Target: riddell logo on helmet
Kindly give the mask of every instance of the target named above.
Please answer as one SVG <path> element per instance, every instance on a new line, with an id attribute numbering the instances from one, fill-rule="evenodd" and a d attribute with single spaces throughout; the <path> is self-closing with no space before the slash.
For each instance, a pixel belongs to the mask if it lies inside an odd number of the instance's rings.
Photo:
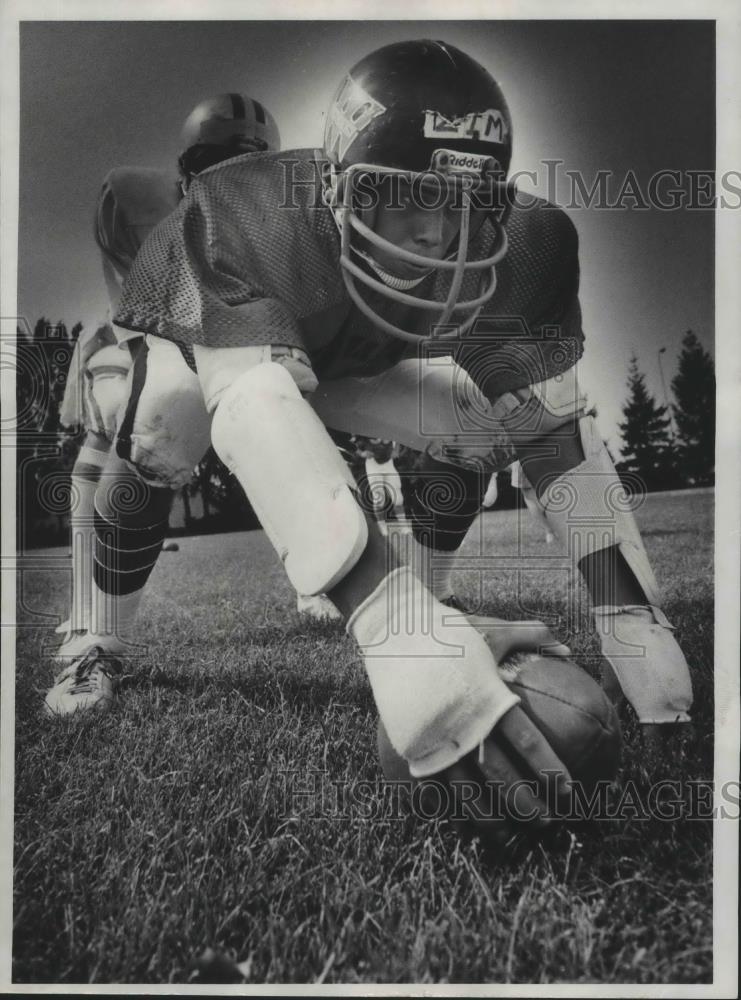
<path id="1" fill-rule="evenodd" d="M 447 149 L 439 149 L 434 152 L 432 159 L 432 169 L 447 173 L 481 174 L 486 165 L 496 162 L 490 156 L 465 153 Z"/>
<path id="2" fill-rule="evenodd" d="M 425 138 L 453 137 L 464 140 L 503 143 L 508 137 L 509 130 L 506 119 L 501 112 L 495 109 L 489 109 L 479 113 L 471 113 L 462 117 L 450 119 L 438 111 L 425 110 L 424 134 Z"/>

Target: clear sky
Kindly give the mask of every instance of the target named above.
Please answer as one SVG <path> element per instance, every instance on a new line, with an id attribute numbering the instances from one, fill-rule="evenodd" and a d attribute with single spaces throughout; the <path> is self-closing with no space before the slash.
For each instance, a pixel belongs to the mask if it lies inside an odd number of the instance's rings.
<path id="1" fill-rule="evenodd" d="M 708 349 L 714 350 L 713 212 L 630 208 L 634 201 L 626 197 L 623 209 L 569 207 L 571 191 L 564 171 L 579 171 L 589 188 L 600 170 L 610 171 L 607 194 L 613 203 L 631 170 L 645 194 L 651 177 L 661 170 L 682 171 L 681 187 L 689 189 L 688 170 L 713 171 L 715 134 L 714 37 L 711 22 L 483 22 L 268 22 L 29 22 L 21 24 L 21 131 L 18 310 L 33 323 L 38 317 L 91 324 L 104 315 L 107 304 L 92 232 L 92 215 L 99 184 L 110 167 L 126 164 L 171 168 L 175 177 L 179 130 L 188 112 L 203 97 L 230 90 L 244 90 L 268 106 L 280 126 L 284 148 L 320 145 L 326 108 L 337 83 L 355 61 L 377 46 L 412 36 L 441 38 L 466 50 L 492 72 L 506 94 L 514 120 L 514 171 L 536 171 L 536 179 L 522 178 L 521 189 L 553 196 L 566 207 L 580 234 L 583 310 L 587 344 L 581 380 L 598 411 L 602 433 L 615 445 L 629 357 L 634 351 L 658 400 L 664 400 L 656 352 L 665 345 L 664 370 L 668 387 L 684 330 L 691 326 Z M 563 160 L 554 190 L 545 160 Z"/>

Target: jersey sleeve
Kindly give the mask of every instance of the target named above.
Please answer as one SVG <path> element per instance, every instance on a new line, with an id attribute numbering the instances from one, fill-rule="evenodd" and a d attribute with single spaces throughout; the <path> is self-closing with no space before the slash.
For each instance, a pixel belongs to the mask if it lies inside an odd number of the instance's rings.
<path id="1" fill-rule="evenodd" d="M 573 367 L 582 355 L 584 340 L 579 299 L 579 252 L 577 231 L 568 216 L 560 208 L 541 202 L 533 209 L 514 212 L 507 227 L 509 246 L 508 254 L 497 268 L 499 287 L 495 297 L 496 309 L 486 307 L 458 352 L 455 360 L 467 369 L 487 397 L 492 401 L 505 392 L 541 382 Z"/>
<path id="2" fill-rule="evenodd" d="M 266 241 L 281 234 L 270 231 L 270 224 L 253 193 L 236 185 L 216 187 L 211 173 L 194 183 L 176 210 L 148 235 L 127 277 L 114 321 L 127 329 L 153 334 L 189 346 L 199 344 L 215 347 L 230 347 L 275 344 L 304 347 L 295 314 L 284 299 L 275 294 L 276 281 L 264 250 Z M 239 222 L 246 213 L 258 221 L 251 235 Z"/>

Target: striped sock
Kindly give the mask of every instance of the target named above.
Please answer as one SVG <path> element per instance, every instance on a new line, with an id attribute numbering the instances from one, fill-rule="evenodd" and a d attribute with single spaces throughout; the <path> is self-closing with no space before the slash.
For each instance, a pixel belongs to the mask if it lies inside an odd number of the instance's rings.
<path id="1" fill-rule="evenodd" d="M 75 630 L 87 630 L 90 624 L 93 565 L 93 553 L 95 533 L 94 524 L 94 497 L 98 482 L 107 459 L 110 444 L 103 436 L 88 432 L 85 442 L 80 449 L 72 473 L 72 499 L 70 515 L 72 566 L 72 584 L 70 618 L 70 629 Z"/>

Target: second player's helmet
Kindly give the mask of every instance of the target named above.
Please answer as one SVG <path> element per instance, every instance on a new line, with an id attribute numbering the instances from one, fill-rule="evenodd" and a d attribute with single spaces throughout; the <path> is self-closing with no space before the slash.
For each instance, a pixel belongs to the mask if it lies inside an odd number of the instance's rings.
<path id="1" fill-rule="evenodd" d="M 280 148 L 280 138 L 277 126 L 269 111 L 259 102 L 248 96 L 238 93 L 219 94 L 202 101 L 191 111 L 184 124 L 181 135 L 181 154 L 178 162 L 183 176 L 188 179 L 205 169 L 227 158 L 249 152 L 276 150 Z"/>
<path id="2" fill-rule="evenodd" d="M 356 280 L 393 300 L 430 311 L 438 328 L 453 322 L 453 335 L 471 326 L 497 286 L 494 266 L 506 253 L 506 236 L 501 222 L 506 204 L 506 177 L 512 153 L 512 126 L 508 108 L 498 84 L 479 63 L 455 47 L 441 41 L 419 40 L 391 44 L 370 54 L 351 69 L 336 93 L 327 116 L 324 149 L 330 167 L 326 195 L 341 230 L 341 265 L 346 286 L 355 303 L 382 328 L 405 339 L 417 341 L 419 336 L 393 325 L 372 309 L 357 287 Z M 363 182 L 377 182 L 390 175 L 405 176 L 422 191 L 427 186 L 458 200 L 461 211 L 460 235 L 445 260 L 431 260 L 382 240 L 360 217 L 358 209 Z M 362 246 L 376 246 L 402 261 L 447 272 L 451 279 L 445 302 L 436 302 L 405 293 L 403 283 L 390 281 L 372 263 Z M 497 240 L 493 254 L 484 260 L 467 260 L 470 238 L 487 213 L 496 224 Z M 473 271 L 482 277 L 475 298 L 457 301 L 463 279 Z"/>

